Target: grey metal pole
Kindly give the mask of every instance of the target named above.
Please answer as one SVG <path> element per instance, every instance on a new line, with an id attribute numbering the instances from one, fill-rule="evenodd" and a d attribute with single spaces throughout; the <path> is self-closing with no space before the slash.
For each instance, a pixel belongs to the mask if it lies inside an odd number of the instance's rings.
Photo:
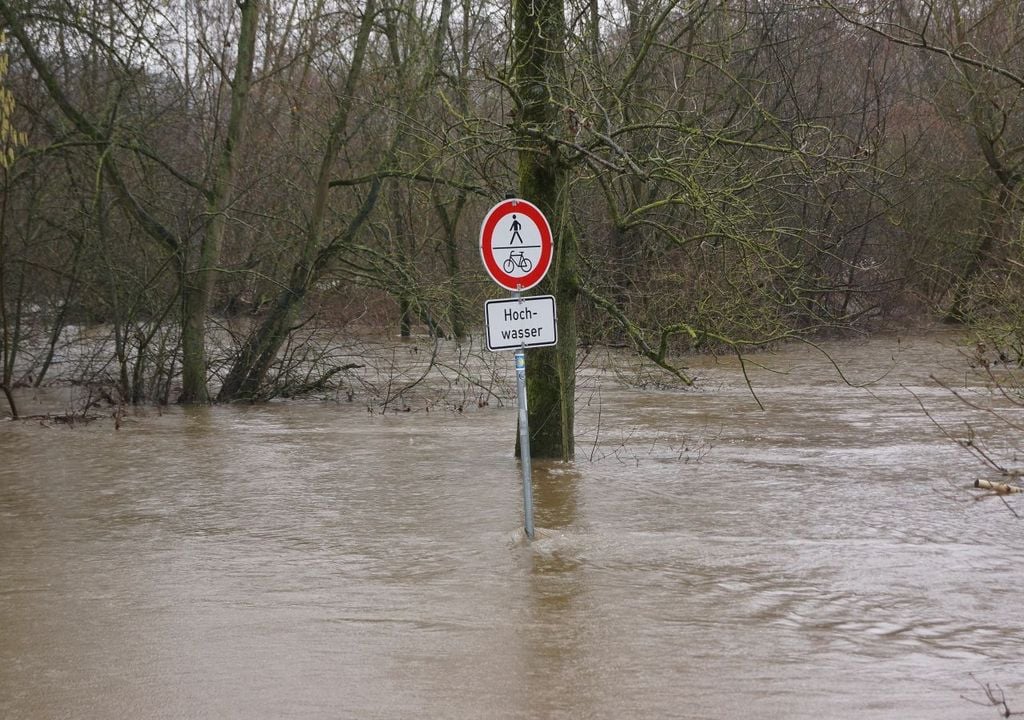
<path id="1" fill-rule="evenodd" d="M 533 541 L 535 534 L 533 516 L 532 477 L 532 464 L 529 434 L 526 380 L 525 348 L 521 347 L 514 353 L 517 382 L 517 393 L 519 412 L 520 458 L 522 473 L 524 512 L 524 527 L 527 538 Z M 514 291 L 511 297 L 523 300 L 519 291 Z"/>
<path id="2" fill-rule="evenodd" d="M 527 397 L 525 371 L 525 350 L 521 348 L 515 352 L 519 414 L 520 448 L 522 473 L 525 528 L 525 532 L 530 541 L 534 539 L 533 505 L 532 492 L 532 474 L 528 419 Z"/>

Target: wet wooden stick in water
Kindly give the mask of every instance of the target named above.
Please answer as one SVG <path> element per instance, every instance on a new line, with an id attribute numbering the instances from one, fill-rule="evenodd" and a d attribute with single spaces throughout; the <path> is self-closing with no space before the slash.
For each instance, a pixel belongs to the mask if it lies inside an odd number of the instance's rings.
<path id="1" fill-rule="evenodd" d="M 976 479 L 974 485 L 975 488 L 986 489 L 991 490 L 999 494 L 1005 494 L 1024 493 L 1024 488 L 1004 483 L 995 483 L 981 479 Z"/>

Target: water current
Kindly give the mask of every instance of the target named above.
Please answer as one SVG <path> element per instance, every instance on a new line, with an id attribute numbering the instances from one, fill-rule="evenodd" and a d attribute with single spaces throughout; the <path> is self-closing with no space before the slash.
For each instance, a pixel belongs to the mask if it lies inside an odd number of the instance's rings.
<path id="1" fill-rule="evenodd" d="M 1019 565 L 1024 504 L 1012 498 L 975 500 L 974 478 L 998 478 L 946 438 L 927 415 L 959 437 L 971 426 L 990 451 L 1013 465 L 1022 446 L 990 416 L 970 408 L 928 377 L 932 374 L 983 404 L 990 398 L 949 335 L 930 334 L 826 343 L 849 385 L 821 353 L 803 344 L 749 357 L 746 369 L 763 409 L 754 401 L 737 358 L 693 358 L 700 389 L 682 391 L 627 358 L 591 359 L 579 375 L 577 459 L 571 464 L 534 461 L 537 541 L 523 541 L 520 472 L 512 451 L 516 429 L 515 403 L 410 405 L 409 412 L 381 412 L 358 399 L 151 410 L 128 416 L 118 430 L 109 419 L 69 427 L 40 421 L 0 421 L 0 718 L 889 718 L 930 720 L 999 717 L 985 702 L 984 683 L 1005 693 L 1010 709 L 1024 709 L 1024 574 Z"/>

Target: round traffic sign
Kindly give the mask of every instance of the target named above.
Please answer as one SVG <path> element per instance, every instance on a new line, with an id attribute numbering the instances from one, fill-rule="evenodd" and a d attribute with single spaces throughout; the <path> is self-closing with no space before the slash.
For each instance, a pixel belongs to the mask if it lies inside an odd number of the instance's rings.
<path id="1" fill-rule="evenodd" d="M 491 208 L 482 222 L 480 235 L 480 251 L 484 266 L 493 280 L 506 289 L 513 291 L 524 291 L 538 284 L 549 270 L 553 256 L 553 244 L 551 230 L 547 220 L 539 208 L 527 201 L 520 199 L 506 199 Z"/>

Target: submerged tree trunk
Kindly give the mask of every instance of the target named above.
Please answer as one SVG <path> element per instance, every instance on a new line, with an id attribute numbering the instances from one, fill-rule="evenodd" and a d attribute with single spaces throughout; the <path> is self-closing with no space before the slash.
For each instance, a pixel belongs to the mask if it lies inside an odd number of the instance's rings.
<path id="1" fill-rule="evenodd" d="M 258 0 L 240 0 L 241 18 L 236 66 L 231 85 L 231 105 L 226 137 L 221 152 L 207 206 L 207 224 L 195 272 L 187 272 L 183 278 L 182 379 L 181 402 L 204 403 L 210 401 L 207 386 L 207 365 L 205 345 L 205 322 L 210 310 L 226 226 L 226 213 L 235 172 L 237 149 L 242 139 L 246 111 L 248 106 L 256 46 L 256 35 L 260 4 Z"/>
<path id="2" fill-rule="evenodd" d="M 577 245 L 568 214 L 568 169 L 556 140 L 561 134 L 563 121 L 557 98 L 564 94 L 564 61 L 566 25 L 563 0 L 516 0 L 513 4 L 514 19 L 512 57 L 517 108 L 515 123 L 519 153 L 519 195 L 539 207 L 552 224 L 555 252 L 552 269 L 537 290 L 555 296 L 558 316 L 558 346 L 529 351 L 527 381 L 531 452 L 534 457 L 570 460 L 574 457 L 574 407 L 576 340 L 575 306 L 577 293 L 576 264 Z"/>
<path id="3" fill-rule="evenodd" d="M 448 291 L 448 314 L 452 337 L 460 340 L 468 336 L 462 297 L 459 286 L 460 265 L 459 252 L 458 222 L 466 201 L 467 195 L 465 191 L 461 191 L 455 197 L 453 210 L 450 212 L 443 202 L 435 195 L 433 199 L 434 207 L 441 222 L 444 232 L 444 255 L 449 286 Z"/>
<path id="4" fill-rule="evenodd" d="M 334 116 L 321 161 L 313 194 L 313 202 L 301 246 L 300 256 L 293 265 L 287 286 L 282 290 L 266 318 L 250 335 L 228 373 L 218 396 L 218 401 L 258 398 L 268 372 L 301 312 L 307 295 L 329 262 L 350 243 L 376 204 L 380 186 L 380 180 L 375 181 L 362 206 L 342 236 L 329 244 L 322 245 L 323 230 L 326 220 L 328 197 L 334 165 L 344 145 L 349 115 L 354 102 L 356 84 L 360 76 L 376 11 L 375 0 L 369 0 L 364 10 L 344 90 L 340 96 L 340 104 Z"/>
<path id="5" fill-rule="evenodd" d="M 7 253 L 7 230 L 8 196 L 6 190 L 0 197 L 0 385 L 6 397 L 12 418 L 18 418 L 18 412 L 12 389 L 14 362 L 17 351 L 17 345 L 13 340 L 13 330 L 7 307 L 6 283 L 8 258 Z M 2 169 L 4 189 L 9 186 L 8 168 L 4 165 Z"/>
<path id="6" fill-rule="evenodd" d="M 972 253 L 955 285 L 954 296 L 944 318 L 946 323 L 957 324 L 969 322 L 971 318 L 972 295 L 972 282 L 985 271 L 986 267 L 992 260 L 997 247 L 1003 242 L 1007 217 L 1010 211 L 1009 206 L 1012 201 L 1012 194 L 1005 186 L 1000 186 L 996 192 L 995 200 L 983 199 L 982 215 L 981 240 Z"/>

